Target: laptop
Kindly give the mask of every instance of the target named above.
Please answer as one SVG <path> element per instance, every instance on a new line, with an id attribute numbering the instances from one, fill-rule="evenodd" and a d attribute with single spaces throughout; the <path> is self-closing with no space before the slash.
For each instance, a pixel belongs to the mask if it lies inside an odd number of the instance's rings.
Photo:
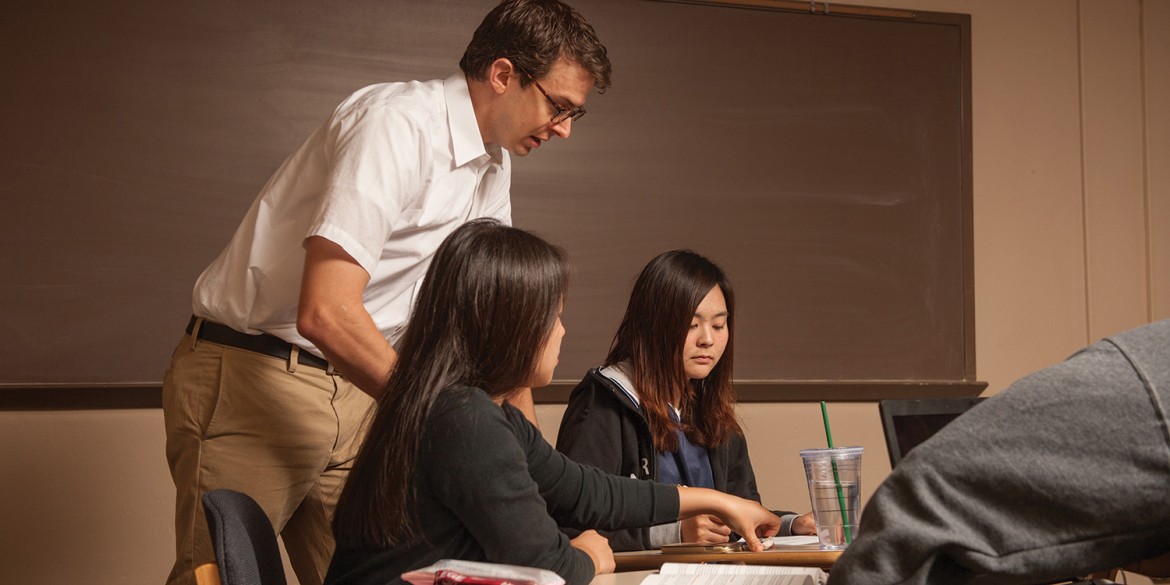
<path id="1" fill-rule="evenodd" d="M 951 398 L 912 400 L 883 400 L 879 402 L 879 407 L 891 468 L 895 467 L 901 459 L 905 457 L 909 451 L 926 440 L 983 399 L 979 397 L 968 397 L 964 398 Z"/>

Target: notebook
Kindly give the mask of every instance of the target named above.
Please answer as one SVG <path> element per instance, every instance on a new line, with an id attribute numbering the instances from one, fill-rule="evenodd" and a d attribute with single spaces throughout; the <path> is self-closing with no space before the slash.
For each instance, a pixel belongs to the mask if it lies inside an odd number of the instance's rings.
<path id="1" fill-rule="evenodd" d="M 906 454 L 983 399 L 978 397 L 930 399 L 916 400 L 881 400 L 879 406 L 891 467 L 895 467 Z"/>

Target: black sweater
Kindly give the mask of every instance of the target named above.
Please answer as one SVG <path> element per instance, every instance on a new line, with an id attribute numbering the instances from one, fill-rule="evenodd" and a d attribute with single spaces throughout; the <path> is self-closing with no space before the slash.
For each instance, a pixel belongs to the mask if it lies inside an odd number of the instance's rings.
<path id="1" fill-rule="evenodd" d="M 428 544 L 416 543 L 387 548 L 338 548 L 326 578 L 327 585 L 401 583 L 400 574 L 445 559 L 462 559 L 536 567 L 555 571 L 571 585 L 585 585 L 593 578 L 593 563 L 585 553 L 572 547 L 558 526 L 613 529 L 664 523 L 678 519 L 679 509 L 677 487 L 615 477 L 573 462 L 553 449 L 519 411 L 509 405 L 500 408 L 480 389 L 460 387 L 444 391 L 436 401 L 425 427 L 417 476 L 418 512 Z"/>

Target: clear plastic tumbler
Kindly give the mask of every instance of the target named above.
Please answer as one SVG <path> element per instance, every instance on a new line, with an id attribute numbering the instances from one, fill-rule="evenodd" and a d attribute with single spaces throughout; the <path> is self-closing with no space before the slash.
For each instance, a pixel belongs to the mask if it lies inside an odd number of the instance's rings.
<path id="1" fill-rule="evenodd" d="M 829 449 L 807 449 L 800 452 L 805 468 L 811 504 L 815 520 L 821 550 L 842 550 L 856 537 L 861 512 L 860 501 L 860 470 L 863 447 L 841 447 Z"/>

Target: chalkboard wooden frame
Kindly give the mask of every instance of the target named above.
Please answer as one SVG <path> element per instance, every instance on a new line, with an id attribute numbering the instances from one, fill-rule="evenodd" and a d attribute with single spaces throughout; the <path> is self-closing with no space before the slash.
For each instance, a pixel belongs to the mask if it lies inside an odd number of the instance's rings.
<path id="1" fill-rule="evenodd" d="M 261 183 L 348 91 L 377 80 L 440 77 L 450 72 L 472 28 L 491 3 L 463 0 L 426 3 L 390 2 L 323 9 L 309 2 L 251 3 L 212 2 L 188 9 L 162 8 L 143 0 L 121 0 L 96 6 L 24 4 L 2 26 L 0 63 L 22 90 L 0 96 L 6 140 L 0 148 L 0 184 L 6 211 L 0 219 L 0 238 L 7 250 L 0 299 L 9 312 L 0 328 L 0 409 L 150 408 L 158 406 L 158 379 L 189 310 L 185 307 L 194 278 L 224 244 Z M 645 188 L 637 168 L 629 166 L 632 127 L 647 123 L 659 142 L 686 140 L 686 129 L 660 125 L 674 114 L 696 115 L 688 100 L 709 89 L 700 79 L 747 80 L 739 92 L 752 91 L 752 64 L 726 59 L 720 70 L 639 66 L 657 54 L 644 44 L 652 26 L 675 22 L 697 30 L 710 19 L 734 14 L 807 13 L 808 22 L 893 22 L 952 30 L 959 43 L 954 64 L 959 103 L 951 123 L 959 127 L 959 168 L 953 185 L 958 215 L 957 335 L 945 341 L 959 349 L 957 365 L 944 375 L 874 376 L 837 375 L 828 369 L 787 379 L 766 369 L 777 347 L 758 350 L 762 334 L 741 317 L 737 386 L 743 401 L 868 400 L 899 397 L 977 395 L 986 385 L 975 380 L 972 196 L 970 18 L 963 15 L 772 0 L 614 3 L 583 0 L 574 4 L 594 23 L 615 60 L 615 86 L 609 95 L 591 99 L 590 112 L 572 139 L 517 164 L 514 190 L 515 221 L 566 247 L 579 262 L 569 306 L 570 332 L 590 337 L 567 358 L 552 389 L 537 395 L 538 402 L 563 402 L 576 376 L 602 356 L 637 269 L 657 250 L 690 246 L 722 263 L 741 287 L 741 316 L 767 317 L 754 287 L 751 254 L 731 253 L 752 244 L 737 240 L 734 224 L 715 244 L 675 233 L 649 244 L 605 243 L 604 252 L 617 255 L 601 274 L 588 246 L 611 236 L 596 224 L 597 240 L 543 221 L 560 215 L 579 225 L 591 211 L 587 195 L 546 196 L 557 189 L 609 189 L 600 174 L 619 166 L 625 173 L 617 183 L 634 190 Z M 639 77 L 673 89 L 672 99 L 639 103 Z M 677 38 L 670 51 L 687 55 L 704 44 L 701 35 Z M 634 213 L 676 202 L 662 196 L 632 203 Z M 427 36 L 431 43 L 399 44 L 387 30 Z M 626 15 L 651 17 L 639 24 L 618 22 Z M 726 111 L 705 112 L 734 119 L 734 104 Z"/>

